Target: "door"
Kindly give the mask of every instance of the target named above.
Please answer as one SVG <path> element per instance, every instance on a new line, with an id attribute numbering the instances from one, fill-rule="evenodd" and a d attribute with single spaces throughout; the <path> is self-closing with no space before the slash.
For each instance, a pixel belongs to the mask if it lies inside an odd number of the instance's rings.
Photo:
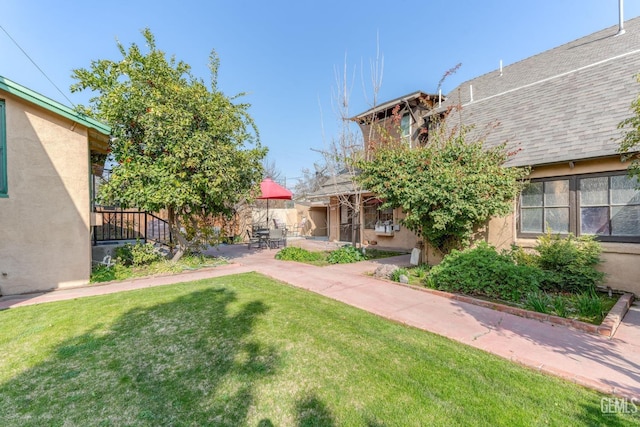
<path id="1" fill-rule="evenodd" d="M 339 239 L 343 242 L 352 242 L 353 234 L 352 236 L 353 227 L 356 226 L 356 242 L 360 242 L 359 224 L 358 219 L 353 217 L 358 215 L 352 208 L 353 197 L 349 203 L 342 203 L 340 206 L 340 234 Z"/>

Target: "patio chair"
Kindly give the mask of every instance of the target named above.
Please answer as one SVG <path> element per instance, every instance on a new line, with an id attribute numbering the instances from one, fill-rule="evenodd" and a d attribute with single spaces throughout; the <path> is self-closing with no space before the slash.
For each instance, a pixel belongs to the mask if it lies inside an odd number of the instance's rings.
<path id="1" fill-rule="evenodd" d="M 274 229 L 270 229 L 269 231 L 268 240 L 268 244 L 269 248 L 279 248 L 281 244 L 283 244 L 284 243 L 285 235 L 283 230 L 278 228 Z"/>
<path id="2" fill-rule="evenodd" d="M 248 249 L 252 249 L 250 248 L 255 245 L 256 248 L 260 248 L 262 244 L 262 241 L 259 236 L 253 236 L 250 231 L 247 228 L 246 233 L 248 240 Z"/>

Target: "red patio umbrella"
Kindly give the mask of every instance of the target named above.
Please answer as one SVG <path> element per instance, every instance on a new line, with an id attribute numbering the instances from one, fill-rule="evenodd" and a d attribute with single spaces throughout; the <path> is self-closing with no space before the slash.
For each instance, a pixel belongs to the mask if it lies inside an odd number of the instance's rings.
<path id="1" fill-rule="evenodd" d="M 263 199 L 267 200 L 267 229 L 269 224 L 268 210 L 269 206 L 269 199 L 288 200 L 292 200 L 292 192 L 275 182 L 270 178 L 266 178 L 260 183 L 261 195 L 258 199 Z"/>

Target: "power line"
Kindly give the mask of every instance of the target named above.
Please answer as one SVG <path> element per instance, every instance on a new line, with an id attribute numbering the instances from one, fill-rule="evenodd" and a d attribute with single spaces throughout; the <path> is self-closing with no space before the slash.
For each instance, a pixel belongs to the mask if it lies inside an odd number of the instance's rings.
<path id="1" fill-rule="evenodd" d="M 0 28 L 9 38 L 31 62 L 44 76 L 58 91 L 75 109 L 75 105 L 66 95 L 47 75 L 36 63 L 26 52 L 8 32 L 0 24 Z"/>

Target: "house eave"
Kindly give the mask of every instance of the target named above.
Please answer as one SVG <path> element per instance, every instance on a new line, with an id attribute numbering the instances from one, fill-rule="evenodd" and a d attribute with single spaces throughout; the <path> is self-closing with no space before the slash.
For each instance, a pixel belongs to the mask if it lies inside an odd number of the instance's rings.
<path id="1" fill-rule="evenodd" d="M 364 119 L 373 114 L 389 109 L 402 102 L 407 102 L 424 97 L 437 97 L 437 94 L 430 94 L 425 92 L 419 91 L 414 92 L 386 102 L 368 110 L 357 115 L 348 120 L 355 121 L 360 121 Z"/>
<path id="2" fill-rule="evenodd" d="M 332 197 L 347 196 L 356 195 L 361 194 L 368 193 L 368 191 L 334 191 L 332 192 L 328 192 L 320 194 L 311 194 L 306 197 L 309 199 L 319 199 Z"/>
<path id="3" fill-rule="evenodd" d="M 587 162 L 600 160 L 607 159 L 619 158 L 622 164 L 624 161 L 622 158 L 622 154 L 618 153 L 609 153 L 600 155 L 584 157 L 569 157 L 552 161 L 547 161 L 532 163 L 522 163 L 514 162 L 505 164 L 505 166 L 510 167 L 526 167 L 535 168 L 552 166 L 556 166 L 566 164 L 574 164 L 580 162 Z M 638 153 L 628 153 L 628 155 L 633 155 Z"/>

